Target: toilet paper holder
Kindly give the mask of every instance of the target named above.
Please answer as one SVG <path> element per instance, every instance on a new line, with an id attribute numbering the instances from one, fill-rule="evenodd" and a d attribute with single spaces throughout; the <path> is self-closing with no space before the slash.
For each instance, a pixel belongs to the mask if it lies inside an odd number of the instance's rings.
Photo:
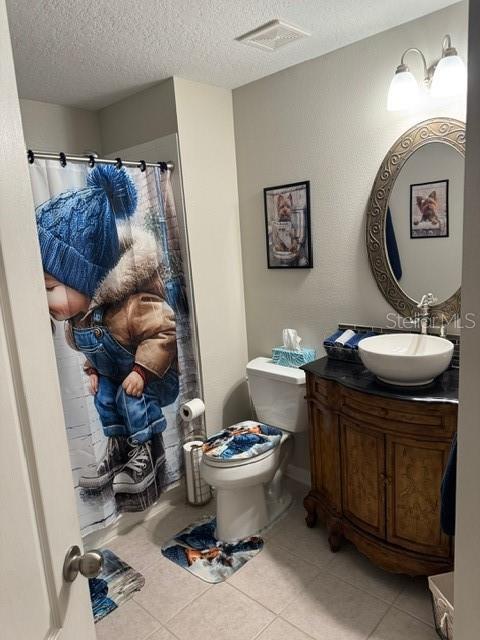
<path id="1" fill-rule="evenodd" d="M 212 489 L 210 485 L 205 482 L 201 476 L 200 469 L 200 465 L 203 452 L 204 436 L 193 434 L 183 444 L 184 461 L 186 485 L 186 497 L 189 504 L 195 506 L 202 506 L 208 503 L 212 498 Z"/>
<path id="2" fill-rule="evenodd" d="M 203 445 L 206 439 L 204 431 L 199 432 L 195 428 L 183 442 L 183 450 L 186 486 L 186 497 L 188 503 L 195 506 L 199 506 L 207 504 L 212 499 L 212 488 L 202 479 L 200 471 L 200 466 L 203 453 Z M 201 398 L 193 398 L 179 406 L 179 413 L 181 417 L 186 424 L 192 425 L 205 414 L 205 404 Z"/>

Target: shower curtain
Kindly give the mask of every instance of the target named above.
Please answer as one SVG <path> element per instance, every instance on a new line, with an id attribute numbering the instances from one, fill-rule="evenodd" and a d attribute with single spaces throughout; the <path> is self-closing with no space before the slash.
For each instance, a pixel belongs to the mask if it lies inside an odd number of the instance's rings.
<path id="1" fill-rule="evenodd" d="M 201 420 L 187 424 L 179 418 L 178 405 L 199 395 L 199 374 L 196 360 L 194 326 L 189 310 L 185 249 L 176 213 L 169 173 L 158 168 L 132 169 L 97 163 L 92 169 L 85 164 L 70 162 L 63 168 L 58 161 L 36 160 L 30 167 L 40 248 L 70 454 L 82 534 L 86 535 L 113 522 L 121 512 L 141 511 L 152 505 L 163 491 L 176 485 L 183 473 L 181 443 L 194 431 L 201 429 Z"/>

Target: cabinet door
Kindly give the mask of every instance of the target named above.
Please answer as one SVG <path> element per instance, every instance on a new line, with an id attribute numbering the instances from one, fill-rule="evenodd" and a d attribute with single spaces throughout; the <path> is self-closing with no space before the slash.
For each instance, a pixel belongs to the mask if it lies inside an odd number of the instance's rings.
<path id="1" fill-rule="evenodd" d="M 341 423 L 342 447 L 342 493 L 343 511 L 346 517 L 365 531 L 381 538 L 385 538 L 385 439 L 382 433 L 369 429 L 367 425 L 342 418 Z"/>
<path id="2" fill-rule="evenodd" d="M 450 443 L 440 442 L 429 442 L 401 436 L 387 436 L 387 538 L 389 542 L 411 550 L 435 556 L 446 557 L 450 556 L 450 539 L 440 530 L 440 496 L 441 482 L 450 447 Z"/>
<path id="3" fill-rule="evenodd" d="M 338 416 L 333 412 L 310 400 L 309 406 L 310 440 L 310 451 L 312 483 L 312 488 L 324 496 L 328 504 L 337 511 L 341 512 L 340 465 L 340 447 L 338 423 Z"/>

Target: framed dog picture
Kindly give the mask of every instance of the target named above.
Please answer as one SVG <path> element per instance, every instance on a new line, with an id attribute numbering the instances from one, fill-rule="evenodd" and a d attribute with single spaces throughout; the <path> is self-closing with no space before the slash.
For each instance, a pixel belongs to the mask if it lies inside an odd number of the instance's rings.
<path id="1" fill-rule="evenodd" d="M 449 206 L 448 198 L 449 188 L 449 180 L 440 180 L 442 181 L 414 184 L 410 185 L 410 236 L 412 239 L 421 238 L 440 238 L 449 236 L 449 224 L 448 226 Z"/>
<path id="2" fill-rule="evenodd" d="M 264 189 L 264 198 L 266 233 L 266 240 L 268 268 L 311 268 L 313 264 L 310 223 L 310 181 L 303 181 Z"/>

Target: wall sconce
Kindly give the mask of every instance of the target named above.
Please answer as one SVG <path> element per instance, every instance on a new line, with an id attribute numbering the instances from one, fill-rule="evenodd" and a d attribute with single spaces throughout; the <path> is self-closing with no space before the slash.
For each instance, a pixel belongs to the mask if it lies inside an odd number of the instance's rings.
<path id="1" fill-rule="evenodd" d="M 450 34 L 443 37 L 442 48 L 442 55 L 439 61 L 428 68 L 424 54 L 417 48 L 409 48 L 403 54 L 390 85 L 387 102 L 387 111 L 396 111 L 408 109 L 415 106 L 420 101 L 420 88 L 415 77 L 405 63 L 405 58 L 408 53 L 413 52 L 417 53 L 422 58 L 424 73 L 424 84 L 426 88 L 430 88 L 431 95 L 436 98 L 444 98 L 465 95 L 467 84 L 467 74 L 465 66 L 456 49 L 452 47 Z"/>

